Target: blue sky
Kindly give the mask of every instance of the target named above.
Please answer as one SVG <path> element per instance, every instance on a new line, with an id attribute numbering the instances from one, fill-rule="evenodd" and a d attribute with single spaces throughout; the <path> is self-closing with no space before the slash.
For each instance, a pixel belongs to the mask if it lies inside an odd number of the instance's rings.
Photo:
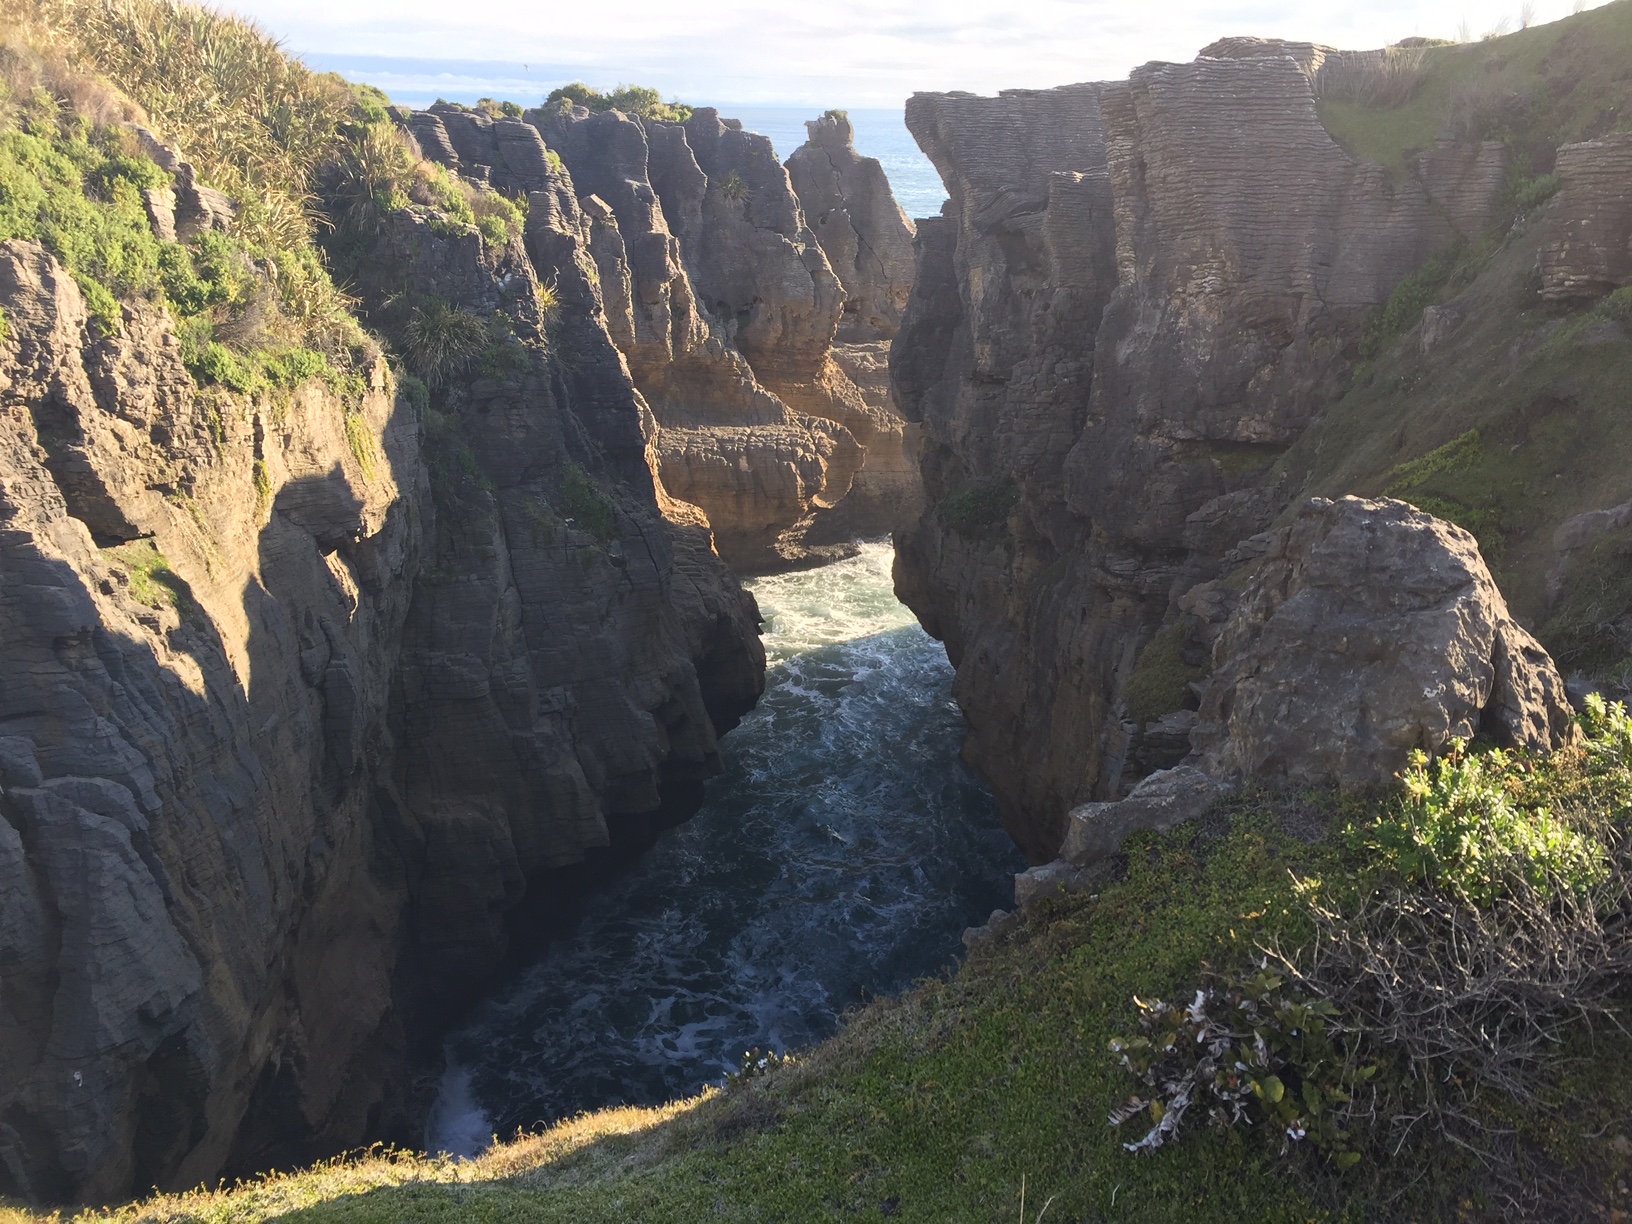
<path id="1" fill-rule="evenodd" d="M 1188 60 L 1207 42 L 1230 33 L 1293 37 L 1348 47 L 1374 47 L 1412 34 L 1451 37 L 1464 25 L 1473 36 L 1521 17 L 1520 3 L 1372 0 L 1367 3 L 1173 0 L 1142 4 L 1116 0 L 1042 0 L 1006 7 L 956 0 L 935 4 L 897 0 L 830 0 L 783 5 L 727 0 L 690 4 L 628 0 L 613 4 L 546 3 L 487 0 L 479 5 L 450 5 L 441 0 L 229 0 L 225 6 L 255 18 L 291 48 L 333 68 L 335 56 L 371 65 L 372 74 L 424 75 L 432 64 L 460 62 L 482 79 L 515 79 L 518 101 L 571 78 L 602 86 L 635 81 L 688 100 L 768 105 L 897 106 L 914 90 L 963 89 L 982 93 L 1119 77 L 1149 59 Z M 1535 0 L 1530 6 L 1537 21 L 1555 20 L 1575 7 L 1573 0 Z"/>

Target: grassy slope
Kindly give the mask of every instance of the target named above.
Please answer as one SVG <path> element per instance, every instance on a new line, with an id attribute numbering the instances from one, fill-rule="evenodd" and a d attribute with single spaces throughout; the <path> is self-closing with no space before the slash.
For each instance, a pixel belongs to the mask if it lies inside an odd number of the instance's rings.
<path id="1" fill-rule="evenodd" d="M 1029 1221 L 1050 1197 L 1052 1221 L 1309 1221 L 1384 1219 L 1383 1202 L 1419 1178 L 1386 1219 L 1489 1218 L 1490 1201 L 1477 1167 L 1442 1145 L 1421 1144 L 1399 1164 L 1375 1147 L 1357 1170 L 1339 1175 L 1318 1151 L 1278 1155 L 1276 1136 L 1249 1130 L 1217 1132 L 1198 1125 L 1151 1158 L 1121 1151 L 1126 1134 L 1107 1126 L 1106 1113 L 1134 1087 L 1106 1049 L 1110 1039 L 1133 1031 L 1132 996 L 1187 998 L 1207 969 L 1244 965 L 1260 942 L 1296 946 L 1309 932 L 1292 876 L 1344 880 L 1366 869 L 1361 857 L 1332 840 L 1301 841 L 1325 826 L 1376 814 L 1378 801 L 1307 795 L 1273 801 L 1253 796 L 1165 839 L 1143 839 L 1130 856 L 1128 875 L 1095 898 L 1063 898 L 1036 911 L 1018 930 L 980 947 L 957 973 L 865 1008 L 836 1039 L 769 1073 L 656 1110 L 612 1109 L 498 1147 L 475 1163 L 381 1153 L 231 1189 L 161 1198 L 81 1220 L 361 1222 L 467 1220 L 663 1222 L 896 1218 L 923 1221 L 1015 1220 L 1025 1186 Z M 1632 1044 L 1602 1037 L 1564 1082 L 1568 1112 L 1515 1115 L 1538 1151 L 1584 1185 L 1603 1187 L 1628 1168 L 1608 1144 L 1632 1115 Z M 0 1224 L 35 1224 L 36 1217 L 0 1210 Z"/>
<path id="2" fill-rule="evenodd" d="M 1466 319 L 1446 341 L 1425 355 L 1415 330 L 1396 340 L 1366 366 L 1287 456 L 1286 466 L 1307 479 L 1309 493 L 1379 495 L 1388 491 L 1457 520 L 1476 533 L 1514 609 L 1534 625 L 1545 619 L 1545 574 L 1552 561 L 1552 533 L 1563 519 L 1588 510 L 1620 504 L 1632 496 L 1632 421 L 1626 414 L 1628 388 L 1632 386 L 1632 346 L 1623 327 L 1575 328 L 1590 308 L 1561 312 L 1545 307 L 1531 289 L 1540 223 L 1509 238 L 1470 287 L 1455 298 Z M 1479 440 L 1458 449 L 1453 461 L 1420 480 L 1405 467 L 1472 431 L 1479 430 Z"/>
<path id="3" fill-rule="evenodd" d="M 1484 236 L 1469 264 L 1478 276 L 1456 278 L 1436 295 L 1461 309 L 1466 320 L 1441 344 L 1425 355 L 1415 329 L 1391 340 L 1357 375 L 1281 463 L 1313 495 L 1393 493 L 1474 530 L 1515 612 L 1570 662 L 1604 668 L 1607 649 L 1581 648 L 1577 626 L 1559 624 L 1545 593 L 1555 528 L 1567 517 L 1632 499 L 1632 419 L 1625 410 L 1632 381 L 1632 327 L 1598 326 L 1593 303 L 1549 307 L 1536 294 L 1535 259 L 1547 215 L 1545 204 L 1506 231 Z M 1413 100 L 1396 110 L 1364 108 L 1355 103 L 1322 102 L 1321 115 L 1336 138 L 1358 155 L 1399 167 L 1405 153 L 1432 140 L 1470 82 L 1528 100 L 1487 132 L 1512 147 L 1515 183 L 1551 168 L 1551 150 L 1562 143 L 1632 126 L 1632 2 L 1619 3 L 1494 41 L 1428 50 L 1423 83 Z M 1414 480 L 1406 467 L 1472 431 L 1480 434 L 1425 479 Z"/>
<path id="4" fill-rule="evenodd" d="M 255 1190 L 167 1199 L 119 1213 L 121 1219 L 249 1220 L 275 1217 L 329 1221 L 495 1218 L 542 1221 L 878 1218 L 886 1212 L 905 1220 L 1015 1219 L 1024 1179 L 1031 1212 L 1057 1194 L 1050 1220 L 1298 1220 L 1340 1218 L 1289 1183 L 1272 1151 L 1250 1136 L 1200 1132 L 1151 1161 L 1124 1155 L 1105 1114 L 1132 1086 L 1106 1051 L 1109 1039 L 1129 1029 L 1131 995 L 1187 990 L 1204 962 L 1237 959 L 1260 937 L 1295 925 L 1287 866 L 1308 869 L 1330 856 L 1274 832 L 1271 819 L 1249 807 L 1237 815 L 1235 831 L 1202 856 L 1194 852 L 1192 831 L 1134 858 L 1130 876 L 1095 900 L 1066 901 L 975 956 L 955 975 L 866 1008 L 838 1038 L 764 1077 L 657 1112 L 611 1111 L 544 1137 L 521 1140 L 474 1165 L 396 1158 L 312 1171 Z"/>
<path id="5" fill-rule="evenodd" d="M 1424 148 L 1471 108 L 1491 112 L 1479 137 L 1506 140 L 1514 147 L 1523 170 L 1536 174 L 1550 170 L 1556 146 L 1632 127 L 1632 2 L 1620 1 L 1562 20 L 1486 41 L 1423 50 L 1424 81 L 1409 102 L 1395 109 L 1377 110 L 1350 101 L 1322 100 L 1318 110 L 1329 131 L 1352 155 L 1403 173 L 1408 151 Z M 1492 103 L 1503 94 L 1515 100 L 1496 115 Z"/>

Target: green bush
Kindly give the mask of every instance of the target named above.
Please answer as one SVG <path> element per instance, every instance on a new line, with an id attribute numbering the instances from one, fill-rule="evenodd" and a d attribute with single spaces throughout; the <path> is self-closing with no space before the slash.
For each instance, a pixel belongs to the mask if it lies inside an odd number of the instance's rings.
<path id="1" fill-rule="evenodd" d="M 473 193 L 469 201 L 469 209 L 478 228 L 489 245 L 501 247 L 522 236 L 524 228 L 525 216 L 523 208 L 500 193 L 490 190 L 478 190 Z"/>
<path id="2" fill-rule="evenodd" d="M 1176 1137 L 1189 1110 L 1199 1110 L 1214 1127 L 1253 1126 L 1269 1131 L 1281 1152 L 1304 1140 L 1332 1155 L 1339 1168 L 1349 1168 L 1359 1160 L 1345 1116 L 1357 1090 L 1376 1073 L 1376 1066 L 1361 1066 L 1343 1041 L 1334 1006 L 1327 1000 L 1310 996 L 1262 963 L 1250 974 L 1217 978 L 1215 984 L 1198 989 L 1188 1006 L 1135 998 L 1140 1034 L 1113 1039 L 1110 1046 L 1142 1090 L 1112 1111 L 1109 1120 L 1116 1127 L 1143 1115 L 1151 1124 L 1141 1139 L 1123 1144 L 1129 1152 L 1150 1152 Z"/>
<path id="3" fill-rule="evenodd" d="M 1538 208 L 1557 193 L 1561 185 L 1561 179 L 1558 173 L 1553 172 L 1542 175 L 1518 179 L 1508 187 L 1509 202 L 1518 213 L 1527 214 Z"/>
<path id="4" fill-rule="evenodd" d="M 263 389 L 266 381 L 261 372 L 224 345 L 213 340 L 203 345 L 192 361 L 185 363 L 199 385 L 218 385 L 238 393 L 247 394 Z"/>
<path id="5" fill-rule="evenodd" d="M 1607 878 L 1608 868 L 1603 848 L 1553 815 L 1543 806 L 1527 808 L 1516 801 L 1513 789 L 1523 779 L 1523 761 L 1499 749 L 1470 754 L 1463 742 L 1454 740 L 1442 756 L 1432 761 L 1421 751 L 1416 752 L 1401 779 L 1403 792 L 1377 822 L 1346 831 L 1350 846 L 1373 855 L 1410 883 L 1428 884 L 1472 905 L 1486 905 L 1514 888 L 1524 887 L 1546 897 L 1559 888 L 1581 895 Z"/>
<path id="6" fill-rule="evenodd" d="M 594 111 L 618 110 L 626 114 L 652 119 L 683 122 L 691 116 L 692 108 L 688 105 L 676 102 L 664 103 L 657 89 L 631 85 L 620 85 L 609 93 L 603 93 L 581 82 L 573 82 L 549 92 L 545 100 L 546 104 L 567 101 Z"/>
<path id="7" fill-rule="evenodd" d="M 617 538 L 616 515 L 612 502 L 587 473 L 576 463 L 568 462 L 562 476 L 557 508 L 569 523 L 586 532 L 604 549 Z"/>
<path id="8" fill-rule="evenodd" d="M 1205 675 L 1205 668 L 1185 663 L 1182 655 L 1185 633 L 1183 623 L 1174 623 L 1159 630 L 1141 651 L 1124 693 L 1127 716 L 1141 723 L 1181 709 L 1185 702 L 1189 684 Z"/>
<path id="9" fill-rule="evenodd" d="M 411 369 L 432 389 L 436 389 L 471 366 L 488 346 L 489 333 L 486 322 L 472 311 L 452 307 L 441 299 L 429 298 L 411 308 L 403 332 L 404 355 Z"/>
<path id="10" fill-rule="evenodd" d="M 1587 736 L 1586 751 L 1596 773 L 1632 768 L 1632 718 L 1628 717 L 1627 707 L 1621 702 L 1606 703 L 1601 695 L 1595 692 L 1586 697 L 1581 724 Z"/>
<path id="11" fill-rule="evenodd" d="M 1499 248 L 1501 239 L 1494 233 L 1474 242 L 1461 237 L 1433 254 L 1424 264 L 1400 282 L 1383 305 L 1370 312 L 1363 321 L 1360 348 L 1361 358 L 1369 360 L 1379 355 L 1388 341 L 1414 327 L 1427 307 L 1468 285 Z"/>
<path id="12" fill-rule="evenodd" d="M 275 387 L 292 388 L 310 379 L 329 376 L 333 370 L 325 355 L 306 348 L 295 348 L 265 358 L 264 367 L 266 378 Z"/>
<path id="13" fill-rule="evenodd" d="M 1597 305 L 1596 310 L 1602 316 L 1624 324 L 1632 324 L 1632 286 L 1626 286 L 1612 292 Z"/>
<path id="14" fill-rule="evenodd" d="M 1006 477 L 972 484 L 949 495 L 940 502 L 937 511 L 943 524 L 953 531 L 968 538 L 982 537 L 1005 525 L 1010 512 L 1018 503 L 1020 495 L 1019 485 L 1011 478 Z"/>
<path id="15" fill-rule="evenodd" d="M 0 240 L 15 238 L 39 242 L 63 263 L 81 286 L 93 318 L 106 330 L 116 330 L 120 319 L 116 297 L 151 290 L 159 283 L 160 245 L 154 237 L 139 193 L 158 170 L 151 162 L 106 149 L 107 133 L 97 137 L 97 143 L 81 128 L 70 134 L 17 131 L 0 133 Z"/>
<path id="16" fill-rule="evenodd" d="M 425 382 L 414 374 L 404 371 L 397 375 L 399 393 L 420 412 L 424 412 L 429 406 L 429 390 Z"/>

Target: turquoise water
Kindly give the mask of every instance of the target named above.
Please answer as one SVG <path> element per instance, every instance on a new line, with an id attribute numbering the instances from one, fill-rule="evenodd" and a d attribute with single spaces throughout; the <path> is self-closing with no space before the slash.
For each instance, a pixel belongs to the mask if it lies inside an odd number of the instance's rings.
<path id="1" fill-rule="evenodd" d="M 424 109 L 439 98 L 469 104 L 484 96 L 513 100 L 525 106 L 537 105 L 552 86 L 571 76 L 567 69 L 544 66 L 473 61 L 444 61 L 380 56 L 307 53 L 301 57 L 315 69 L 339 72 L 348 79 L 377 85 L 399 103 Z M 905 212 L 912 218 L 937 215 L 946 196 L 938 176 L 905 128 L 901 109 L 849 108 L 859 151 L 880 161 Z M 819 116 L 823 107 L 800 108 L 752 106 L 687 99 L 718 106 L 723 116 L 742 119 L 746 128 L 770 137 L 779 157 L 785 158 L 807 139 L 803 121 Z"/>
<path id="2" fill-rule="evenodd" d="M 752 581 L 763 612 L 770 669 L 765 697 L 722 745 L 725 773 L 709 783 L 704 808 L 588 902 L 581 921 L 534 965 L 479 1005 L 447 1042 L 448 1072 L 426 1136 L 429 1149 L 470 1154 L 499 1134 L 615 1103 L 653 1104 L 694 1091 L 738 1066 L 744 1050 L 804 1048 L 835 1032 L 841 1014 L 871 995 L 893 993 L 956 959 L 962 930 L 1012 900 L 1012 873 L 1025 866 L 1000 826 L 989 792 L 957 757 L 963 734 L 945 654 L 892 595 L 889 545 L 868 544 L 857 557 L 818 569 Z"/>

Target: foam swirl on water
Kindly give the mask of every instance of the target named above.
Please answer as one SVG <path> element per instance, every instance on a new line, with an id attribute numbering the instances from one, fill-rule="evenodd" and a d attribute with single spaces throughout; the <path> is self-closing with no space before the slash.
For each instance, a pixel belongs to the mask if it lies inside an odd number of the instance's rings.
<path id="1" fill-rule="evenodd" d="M 989 793 L 957 758 L 964 727 L 949 693 L 952 673 L 943 653 L 892 594 L 889 545 L 868 544 L 857 557 L 814 570 L 762 578 L 750 583 L 762 607 L 769 669 L 766 696 L 721 745 L 725 774 L 709 783 L 703 809 L 589 901 L 580 922 L 526 971 L 478 1006 L 448 1042 L 448 1071 L 426 1135 L 429 1148 L 471 1155 L 485 1137 L 615 1103 L 652 1104 L 688 1093 L 736 1068 L 746 1048 L 798 1049 L 831 1035 L 842 1013 L 871 994 L 891 993 L 954 959 L 962 929 L 1009 900 L 1012 872 L 1024 866 L 999 826 Z"/>

